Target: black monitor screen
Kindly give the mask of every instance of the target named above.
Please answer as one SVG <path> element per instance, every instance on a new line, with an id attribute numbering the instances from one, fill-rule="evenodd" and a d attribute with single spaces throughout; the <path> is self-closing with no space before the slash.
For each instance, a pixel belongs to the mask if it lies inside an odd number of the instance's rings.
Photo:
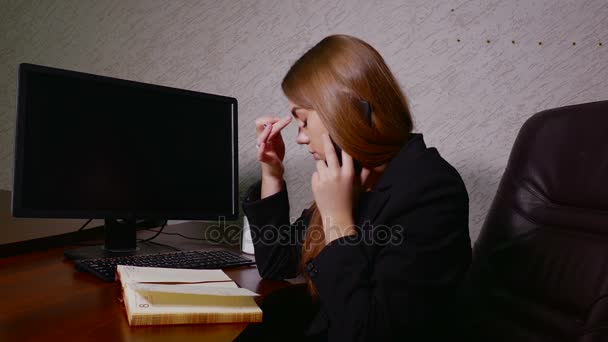
<path id="1" fill-rule="evenodd" d="M 237 193 L 237 101 L 233 98 L 26 64 L 21 64 L 19 78 L 18 115 L 14 178 L 13 211 L 14 216 L 39 217 L 91 218 L 134 218 L 199 219 L 235 218 L 238 212 Z"/>

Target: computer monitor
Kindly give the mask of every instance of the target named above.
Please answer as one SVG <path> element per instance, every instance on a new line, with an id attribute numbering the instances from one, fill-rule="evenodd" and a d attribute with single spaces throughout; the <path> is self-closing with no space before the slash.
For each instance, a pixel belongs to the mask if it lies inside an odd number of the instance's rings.
<path id="1" fill-rule="evenodd" d="M 104 219 L 106 223 L 106 239 L 104 248 L 92 248 L 76 257 L 108 256 L 114 253 L 133 253 L 138 249 L 135 238 L 135 221 L 143 219 L 215 220 L 222 218 L 229 220 L 238 218 L 237 102 L 234 98 L 30 64 L 20 64 L 19 75 L 12 212 L 14 217 Z"/>

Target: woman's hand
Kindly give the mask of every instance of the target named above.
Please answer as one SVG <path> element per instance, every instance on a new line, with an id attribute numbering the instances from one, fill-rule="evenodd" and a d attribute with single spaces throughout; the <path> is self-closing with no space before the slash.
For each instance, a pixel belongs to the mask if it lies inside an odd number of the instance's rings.
<path id="1" fill-rule="evenodd" d="M 291 122 L 291 115 L 283 118 L 266 116 L 258 118 L 255 122 L 257 139 L 256 143 L 257 149 L 257 159 L 261 162 L 262 172 L 262 177 L 272 179 L 281 180 L 283 175 L 284 169 L 282 164 L 285 154 L 285 146 L 280 132 L 284 128 Z"/>
<path id="2" fill-rule="evenodd" d="M 336 153 L 328 134 L 323 134 L 322 136 L 326 161 L 320 160 L 317 161 L 317 171 L 314 172 L 311 179 L 312 189 L 317 207 L 322 217 L 326 241 L 328 243 L 343 236 L 350 235 L 355 233 L 352 209 L 353 193 L 353 185 L 355 174 L 352 157 L 342 149 L 342 167 L 340 167 Z"/>

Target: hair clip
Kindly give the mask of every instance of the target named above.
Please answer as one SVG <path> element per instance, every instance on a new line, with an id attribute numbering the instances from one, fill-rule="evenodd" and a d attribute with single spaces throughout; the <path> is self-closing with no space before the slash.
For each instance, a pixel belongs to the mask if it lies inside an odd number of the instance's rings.
<path id="1" fill-rule="evenodd" d="M 370 103 L 364 100 L 360 100 L 360 103 L 361 107 L 363 110 L 365 118 L 369 126 L 372 126 L 372 108 Z"/>

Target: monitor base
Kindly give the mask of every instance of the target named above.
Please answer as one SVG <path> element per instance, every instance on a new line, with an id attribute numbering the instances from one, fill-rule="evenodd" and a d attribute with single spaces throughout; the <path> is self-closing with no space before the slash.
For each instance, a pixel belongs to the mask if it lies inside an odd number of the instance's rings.
<path id="1" fill-rule="evenodd" d="M 137 242 L 136 231 L 139 222 L 135 219 L 113 219 L 109 218 L 104 220 L 104 227 L 105 243 L 102 245 L 89 246 L 76 249 L 72 249 L 64 251 L 64 256 L 69 259 L 74 260 L 96 258 L 105 258 L 121 256 L 141 255 L 148 254 L 155 254 L 174 251 L 168 247 L 158 245 L 153 243 Z"/>

